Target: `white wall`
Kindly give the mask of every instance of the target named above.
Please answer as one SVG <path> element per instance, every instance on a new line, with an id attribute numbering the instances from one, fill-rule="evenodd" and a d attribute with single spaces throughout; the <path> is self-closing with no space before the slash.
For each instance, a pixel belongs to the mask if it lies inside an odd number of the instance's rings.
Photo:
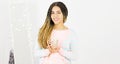
<path id="1" fill-rule="evenodd" d="M 30 35 L 30 25 L 29 23 L 31 19 L 30 18 L 30 13 L 31 15 L 30 11 L 30 7 L 29 4 L 32 5 L 31 0 L 29 3 L 29 0 L 14 0 L 12 1 L 11 2 L 11 11 L 10 9 L 11 17 L 12 30 L 13 34 L 14 46 L 15 60 L 15 64 L 33 64 L 32 57 L 32 50 L 30 49 L 33 49 L 29 46 L 31 45 L 30 42 L 31 44 Z"/>
<path id="2" fill-rule="evenodd" d="M 120 64 L 119 59 L 120 61 L 120 25 L 120 7 L 119 0 L 99 0 L 101 1 L 93 0 L 83 0 L 71 1 L 67 1 L 61 0 L 67 5 L 69 13 L 69 14 L 67 22 L 65 24 L 70 28 L 71 28 L 77 32 L 79 39 L 80 47 L 79 52 L 80 50 L 80 56 L 79 61 L 76 63 L 83 64 Z M 0 14 L 0 64 L 7 64 L 8 62 L 9 51 L 12 47 L 14 49 L 15 57 L 15 63 L 18 64 L 34 64 L 33 61 L 33 55 L 32 57 L 33 52 L 33 48 L 35 43 L 37 43 L 37 37 L 38 31 L 42 24 L 43 24 L 46 17 L 47 11 L 49 7 L 49 5 L 54 1 L 58 1 L 56 0 L 31 0 L 13 0 L 9 1 L 3 0 L 5 1 L 0 2 L 0 9 L 1 7 Z"/>
<path id="3" fill-rule="evenodd" d="M 9 15 L 10 17 L 9 10 L 10 10 L 9 6 L 10 2 L 7 0 L 2 0 L 4 1 L 0 1 L 0 64 L 8 64 L 9 56 L 9 52 L 11 48 L 12 50 L 12 45 L 11 42 L 12 44 L 11 38 L 12 40 L 11 33 L 10 24 L 10 20 Z"/>

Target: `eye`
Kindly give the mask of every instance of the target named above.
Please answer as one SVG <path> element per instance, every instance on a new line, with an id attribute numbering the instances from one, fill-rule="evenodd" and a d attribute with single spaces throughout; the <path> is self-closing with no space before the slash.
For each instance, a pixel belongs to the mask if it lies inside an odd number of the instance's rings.
<path id="1" fill-rule="evenodd" d="M 52 14 L 54 14 L 53 10 L 51 13 Z"/>
<path id="2" fill-rule="evenodd" d="M 59 11 L 56 12 L 59 14 L 61 14 L 61 12 Z"/>

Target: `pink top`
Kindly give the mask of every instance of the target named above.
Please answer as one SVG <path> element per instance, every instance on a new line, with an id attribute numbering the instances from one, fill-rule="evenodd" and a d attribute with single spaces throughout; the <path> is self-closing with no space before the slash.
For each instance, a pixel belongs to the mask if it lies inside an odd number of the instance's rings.
<path id="1" fill-rule="evenodd" d="M 74 59 L 75 61 L 76 56 L 77 58 L 77 54 L 76 51 L 77 53 L 77 48 L 78 46 L 77 45 L 78 43 L 76 39 L 75 34 L 72 30 L 68 29 L 64 30 L 53 30 L 51 36 L 51 40 L 57 40 L 58 41 L 58 45 L 62 48 L 59 50 L 60 54 L 58 53 L 56 53 L 52 54 L 49 58 L 45 58 L 43 57 L 48 56 L 49 52 L 50 53 L 48 49 L 42 49 L 38 46 L 39 45 L 35 46 L 35 57 L 39 59 L 39 63 L 35 63 L 38 64 L 44 64 L 42 62 L 46 63 L 44 61 L 50 62 L 48 63 L 51 64 L 57 64 L 55 63 L 59 64 L 57 63 L 64 64 L 70 64 Z"/>

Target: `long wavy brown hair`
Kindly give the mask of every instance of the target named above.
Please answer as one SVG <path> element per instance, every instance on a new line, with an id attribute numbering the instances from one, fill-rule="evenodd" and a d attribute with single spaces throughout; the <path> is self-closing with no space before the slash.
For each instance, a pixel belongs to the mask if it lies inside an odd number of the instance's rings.
<path id="1" fill-rule="evenodd" d="M 51 18 L 51 15 L 52 9 L 54 6 L 58 6 L 61 10 L 63 15 L 63 22 L 65 22 L 65 20 L 66 20 L 68 15 L 68 11 L 67 8 L 63 2 L 53 2 L 50 6 L 48 10 L 47 15 L 45 21 L 43 25 L 40 29 L 38 35 L 38 42 L 40 47 L 46 49 L 47 47 L 47 42 L 50 38 L 52 30 L 53 30 L 54 24 Z"/>

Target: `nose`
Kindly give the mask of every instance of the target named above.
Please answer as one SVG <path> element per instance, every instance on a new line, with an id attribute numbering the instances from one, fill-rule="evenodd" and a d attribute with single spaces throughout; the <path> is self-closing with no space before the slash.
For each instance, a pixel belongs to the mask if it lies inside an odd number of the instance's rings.
<path id="1" fill-rule="evenodd" d="M 58 14 L 56 13 L 53 14 L 54 17 L 58 17 Z"/>

